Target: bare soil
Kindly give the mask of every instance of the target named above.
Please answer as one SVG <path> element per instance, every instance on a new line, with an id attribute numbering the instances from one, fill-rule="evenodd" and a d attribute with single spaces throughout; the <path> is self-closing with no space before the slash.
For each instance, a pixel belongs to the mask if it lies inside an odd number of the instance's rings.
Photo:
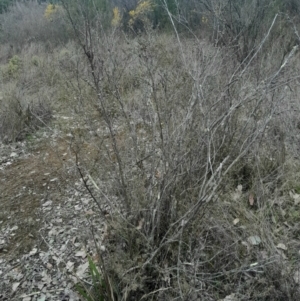
<path id="1" fill-rule="evenodd" d="M 0 300 L 80 300 L 73 285 L 87 276 L 87 254 L 93 255 L 93 251 L 85 249 L 86 242 L 91 239 L 87 229 L 93 218 L 97 216 L 92 200 L 84 188 L 76 171 L 76 167 L 72 153 L 72 135 L 61 136 L 45 131 L 39 137 L 35 136 L 31 137 L 31 141 L 20 142 L 13 144 L 0 146 Z"/>

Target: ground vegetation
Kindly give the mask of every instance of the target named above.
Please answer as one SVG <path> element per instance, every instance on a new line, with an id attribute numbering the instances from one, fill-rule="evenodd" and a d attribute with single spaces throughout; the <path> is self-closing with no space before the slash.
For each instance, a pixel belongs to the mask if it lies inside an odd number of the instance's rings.
<path id="1" fill-rule="evenodd" d="M 299 300 L 300 290 L 298 225 L 300 221 L 299 122 L 299 32 L 298 5 L 296 1 L 215 0 L 189 1 L 122 1 L 64 0 L 50 3 L 18 2 L 8 7 L 0 16 L 1 31 L 0 64 L 0 213 L 0 299 L 7 300 L 155 300 Z"/>

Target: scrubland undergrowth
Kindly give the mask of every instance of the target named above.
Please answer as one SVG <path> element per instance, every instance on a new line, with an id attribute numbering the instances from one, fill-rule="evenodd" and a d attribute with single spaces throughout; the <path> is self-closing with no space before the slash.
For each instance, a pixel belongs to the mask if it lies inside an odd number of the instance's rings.
<path id="1" fill-rule="evenodd" d="M 178 31 L 166 33 L 153 29 L 145 20 L 142 34 L 134 34 L 117 27 L 105 31 L 99 18 L 93 19 L 94 23 L 82 22 L 79 28 L 66 3 L 66 10 L 75 39 L 47 50 L 43 42 L 29 41 L 21 51 L 1 45 L 1 81 L 0 138 L 7 143 L 20 139 L 26 139 L 26 135 L 45 125 L 50 129 L 59 129 L 61 135 L 71 135 L 70 147 L 78 174 L 99 209 L 99 220 L 105 220 L 105 230 L 91 229 L 93 235 L 101 235 L 101 241 L 94 241 L 98 258 L 90 265 L 94 285 L 80 284 L 80 290 L 87 300 L 228 300 L 229 296 L 234 300 L 299 300 L 299 244 L 297 227 L 300 220 L 298 210 L 300 194 L 298 153 L 299 149 L 299 53 L 298 46 L 284 48 L 292 36 L 298 39 L 296 27 L 286 25 L 287 34 L 280 39 L 271 40 L 277 29 L 280 16 L 276 15 L 265 28 L 249 55 L 241 60 L 234 47 L 216 45 L 209 40 L 188 36 Z M 72 123 L 58 119 L 59 114 L 72 117 Z M 83 22 L 87 16 L 81 6 L 79 12 Z M 100 273 L 94 272 L 97 265 Z"/>
<path id="2" fill-rule="evenodd" d="M 213 47 L 204 41 L 181 40 L 180 46 L 173 37 L 157 35 L 152 32 L 134 39 L 129 47 L 122 38 L 113 37 L 107 50 L 99 44 L 92 49 L 94 60 L 89 62 L 94 73 L 89 80 L 95 91 L 95 105 L 100 117 L 105 122 L 108 134 L 95 145 L 99 150 L 99 162 L 92 163 L 94 168 L 79 166 L 83 176 L 89 174 L 93 181 L 87 180 L 85 185 L 95 188 L 93 194 L 98 203 L 107 202 L 112 213 L 107 218 L 106 252 L 101 265 L 110 280 L 106 285 L 108 292 L 113 291 L 117 299 L 171 299 L 214 300 L 234 293 L 239 298 L 260 300 L 299 297 L 293 264 L 282 273 L 285 259 L 279 246 L 291 244 L 280 233 L 278 221 L 283 220 L 280 212 L 288 158 L 292 155 L 292 145 L 285 144 L 291 137 L 285 127 L 293 128 L 297 118 L 286 103 L 288 83 L 295 75 L 278 74 L 278 82 L 271 84 L 272 78 L 281 65 L 274 66 L 272 57 L 258 57 L 259 64 L 268 66 L 262 76 L 257 77 L 254 66 L 239 67 L 227 50 Z M 80 141 L 77 148 L 80 159 Z M 103 188 L 100 183 L 110 183 Z"/>

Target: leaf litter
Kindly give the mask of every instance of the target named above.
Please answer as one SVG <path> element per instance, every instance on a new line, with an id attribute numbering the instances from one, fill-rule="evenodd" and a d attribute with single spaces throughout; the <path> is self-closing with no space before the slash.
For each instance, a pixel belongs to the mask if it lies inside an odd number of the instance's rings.
<path id="1" fill-rule="evenodd" d="M 90 225 L 99 226 L 98 209 L 92 201 L 81 183 L 71 170 L 71 159 L 66 167 L 66 151 L 68 144 L 64 141 L 57 140 L 55 151 L 49 148 L 48 144 L 28 153 L 25 144 L 17 146 L 6 146 L 0 145 L 0 185 L 5 188 L 0 190 L 0 212 L 4 212 L 0 216 L 0 300 L 42 301 L 47 300 L 81 300 L 75 289 L 75 284 L 80 280 L 89 279 L 87 255 L 96 256 L 96 251 L 92 249 L 86 250 L 85 246 L 93 246 L 93 240 L 89 231 Z M 60 148 L 64 155 L 64 167 L 58 159 Z M 46 149 L 48 161 L 45 165 L 45 153 Z M 101 246 L 100 250 L 105 250 L 105 246 Z"/>

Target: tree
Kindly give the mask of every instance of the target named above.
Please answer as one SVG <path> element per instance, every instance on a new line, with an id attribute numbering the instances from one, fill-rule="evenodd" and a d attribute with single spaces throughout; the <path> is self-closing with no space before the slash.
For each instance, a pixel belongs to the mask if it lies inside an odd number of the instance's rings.
<path id="1" fill-rule="evenodd" d="M 8 7 L 14 3 L 14 1 L 12 0 L 0 0 L 0 14 L 7 11 Z"/>

